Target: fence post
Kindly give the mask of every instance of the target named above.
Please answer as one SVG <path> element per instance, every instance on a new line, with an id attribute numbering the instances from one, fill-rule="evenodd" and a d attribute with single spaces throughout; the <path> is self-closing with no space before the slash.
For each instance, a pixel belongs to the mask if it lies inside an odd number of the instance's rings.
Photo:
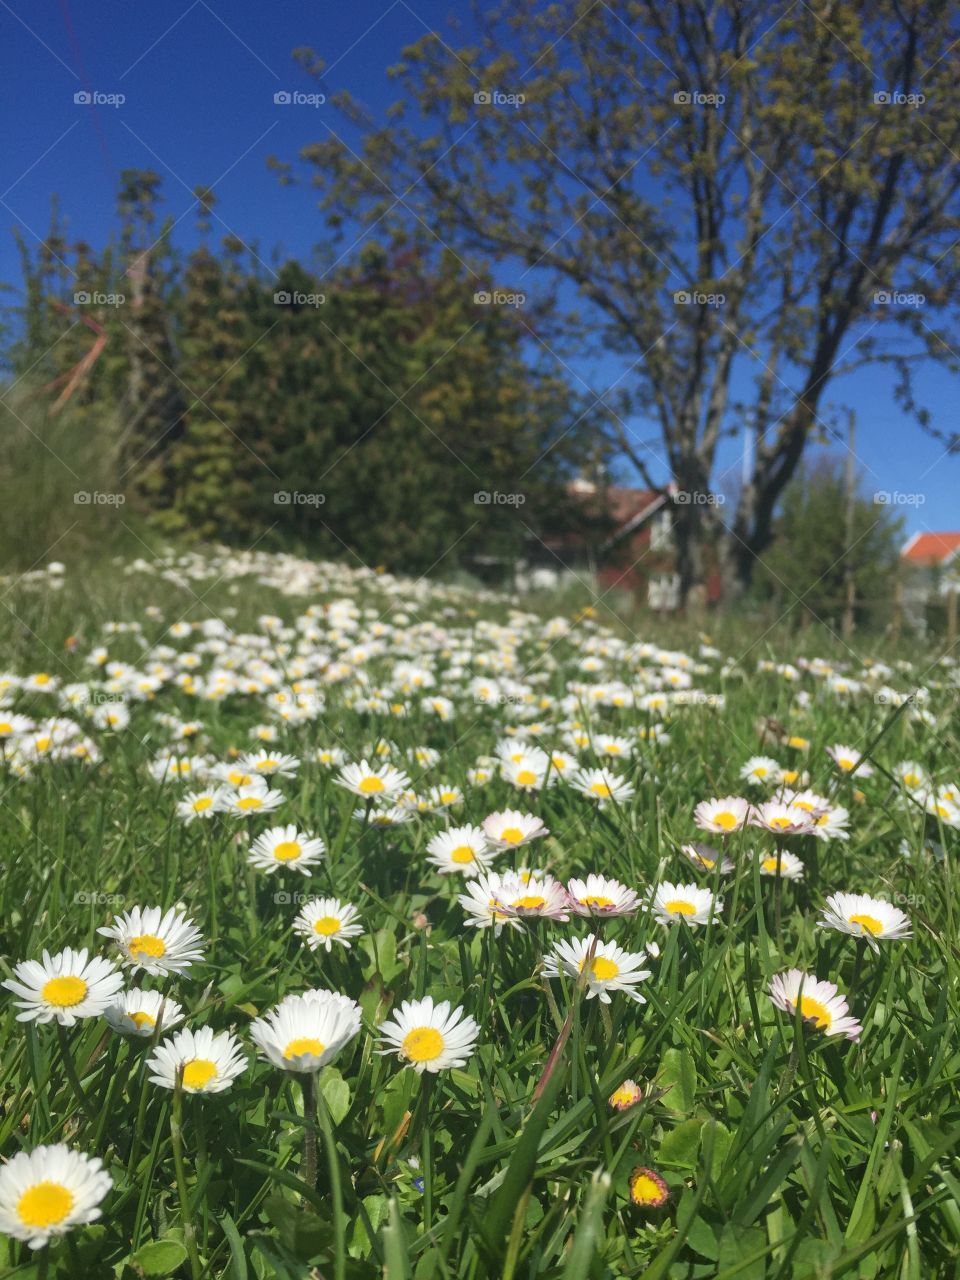
<path id="1" fill-rule="evenodd" d="M 951 648 L 956 644 L 957 636 L 957 602 L 958 592 L 956 588 L 951 588 L 947 595 L 947 635 L 948 647 Z"/>

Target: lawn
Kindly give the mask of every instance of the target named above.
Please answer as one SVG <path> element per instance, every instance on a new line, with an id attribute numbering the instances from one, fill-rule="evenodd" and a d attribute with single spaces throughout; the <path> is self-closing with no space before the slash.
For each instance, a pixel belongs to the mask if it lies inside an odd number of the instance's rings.
<path id="1" fill-rule="evenodd" d="M 304 1278 L 615 1277 L 812 1280 L 822 1277 L 955 1277 L 960 1257 L 960 1063 L 955 868 L 959 841 L 958 664 L 912 641 L 901 658 L 867 641 L 726 626 L 720 642 L 662 623 L 619 625 L 583 610 L 286 557 L 219 553 L 32 574 L 3 586 L 0 944 L 1 995 L 0 1276 Z"/>

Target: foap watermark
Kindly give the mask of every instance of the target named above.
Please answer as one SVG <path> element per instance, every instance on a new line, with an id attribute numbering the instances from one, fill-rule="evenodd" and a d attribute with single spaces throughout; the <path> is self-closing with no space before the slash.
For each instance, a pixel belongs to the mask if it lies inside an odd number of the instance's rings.
<path id="1" fill-rule="evenodd" d="M 275 305 L 306 307 L 319 307 L 325 304 L 327 298 L 321 293 L 306 293 L 298 291 L 288 291 L 282 290 L 274 292 L 273 299 Z"/>
<path id="2" fill-rule="evenodd" d="M 697 90 L 695 91 L 678 91 L 673 94 L 673 104 L 680 106 L 703 106 L 717 108 L 726 102 L 726 95 L 722 93 L 708 93 Z"/>
<path id="3" fill-rule="evenodd" d="M 121 906 L 125 900 L 122 894 L 110 894 L 93 890 L 78 891 L 73 896 L 74 905 Z"/>
<path id="4" fill-rule="evenodd" d="M 78 91 L 73 94 L 73 101 L 75 105 L 94 106 L 109 106 L 117 108 L 125 104 L 126 96 L 122 93 L 110 93 L 94 90 L 96 91 Z"/>
<path id="5" fill-rule="evenodd" d="M 875 105 L 888 106 L 905 106 L 915 109 L 926 102 L 926 96 L 922 93 L 905 93 L 898 91 L 879 91 L 874 93 L 873 100 Z"/>
<path id="6" fill-rule="evenodd" d="M 678 505 L 713 506 L 725 506 L 726 499 L 723 494 L 701 491 L 677 490 L 672 497 Z"/>
<path id="7" fill-rule="evenodd" d="M 126 497 L 121 493 L 107 493 L 96 491 L 76 491 L 73 496 L 74 505 L 111 506 L 119 507 L 125 505 Z"/>
<path id="8" fill-rule="evenodd" d="M 273 94 L 273 101 L 275 105 L 308 106 L 314 108 L 320 107 L 326 103 L 326 96 L 321 93 L 306 93 L 294 90 L 295 91 L 278 91 Z"/>
<path id="9" fill-rule="evenodd" d="M 325 494 L 317 492 L 287 491 L 275 491 L 273 497 L 274 505 L 295 506 L 308 506 L 319 507 L 325 503 Z"/>
<path id="10" fill-rule="evenodd" d="M 725 305 L 726 299 L 725 295 L 721 293 L 707 293 L 696 290 L 680 290 L 673 293 L 673 301 L 675 305 L 692 305 L 707 306 L 717 308 Z"/>
<path id="11" fill-rule="evenodd" d="M 908 493 L 897 491 L 876 491 L 873 496 L 873 504 L 878 505 L 905 506 L 913 506 L 918 507 L 924 505 L 926 501 L 926 494 L 917 492 Z"/>
<path id="12" fill-rule="evenodd" d="M 520 307 L 524 305 L 526 300 L 526 295 L 521 292 L 514 292 L 496 289 L 489 291 L 481 290 L 474 293 L 473 300 L 475 305 L 491 305 L 515 307 Z"/>
<path id="13" fill-rule="evenodd" d="M 926 305 L 926 296 L 922 293 L 907 292 L 896 290 L 879 290 L 874 293 L 873 301 L 875 305 L 892 306 L 901 306 L 917 308 Z"/>
<path id="14" fill-rule="evenodd" d="M 474 104 L 480 106 L 511 107 L 515 109 L 523 105 L 527 97 L 521 93 L 505 93 L 497 89 L 493 90 L 481 90 L 474 93 Z"/>
<path id="15" fill-rule="evenodd" d="M 276 905 L 302 905 L 312 900 L 315 895 L 296 891 L 288 891 L 280 890 L 273 895 L 273 900 Z"/>
<path id="16" fill-rule="evenodd" d="M 476 491 L 473 496 L 474 505 L 508 505 L 518 507 L 525 504 L 526 499 L 523 493 L 505 493 L 498 491 Z"/>
<path id="17" fill-rule="evenodd" d="M 86 305 L 119 307 L 125 304 L 126 296 L 121 293 L 104 293 L 96 291 L 82 291 L 74 292 L 73 300 L 75 305 Z"/>

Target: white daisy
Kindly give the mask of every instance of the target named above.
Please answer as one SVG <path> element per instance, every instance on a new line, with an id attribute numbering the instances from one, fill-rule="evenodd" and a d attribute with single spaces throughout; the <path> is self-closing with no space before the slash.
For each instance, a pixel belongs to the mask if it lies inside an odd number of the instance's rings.
<path id="1" fill-rule="evenodd" d="M 631 782 L 609 769 L 585 769 L 581 768 L 572 772 L 568 779 L 570 786 L 585 796 L 603 805 L 613 801 L 620 803 L 629 800 L 635 793 L 635 788 Z"/>
<path id="2" fill-rule="evenodd" d="M 828 754 L 842 772 L 861 777 L 870 777 L 874 771 L 872 766 L 862 758 L 862 754 L 859 750 L 842 744 L 836 744 L 826 749 Z"/>
<path id="3" fill-rule="evenodd" d="M 81 1019 L 100 1016 L 123 985 L 123 976 L 110 961 L 100 957 L 88 958 L 88 949 L 75 950 L 68 948 L 52 956 L 45 950 L 41 961 L 29 960 L 19 963 L 13 971 L 13 977 L 3 981 L 2 986 L 21 998 L 14 1002 L 21 1011 L 16 1015 L 17 1021 L 36 1021 L 44 1023 L 54 1020 L 68 1028 Z"/>
<path id="4" fill-rule="evenodd" d="M 683 922 L 691 926 L 706 925 L 712 920 L 717 922 L 722 906 L 722 900 L 715 899 L 710 890 L 693 884 L 677 884 L 662 882 L 649 896 L 644 909 L 651 910 L 658 922 L 669 925 Z"/>
<path id="5" fill-rule="evenodd" d="M 751 805 L 747 800 L 732 795 L 718 799 L 713 799 L 699 803 L 694 811 L 694 821 L 700 829 L 724 835 L 740 829 L 745 825 L 751 815 Z"/>
<path id="6" fill-rule="evenodd" d="M 759 756 L 754 756 L 749 759 L 740 770 L 739 776 L 744 780 L 754 785 L 774 785 L 781 780 L 782 770 L 778 762 L 772 758 Z"/>
<path id="7" fill-rule="evenodd" d="M 404 791 L 410 788 L 410 779 L 405 773 L 386 763 L 373 767 L 365 759 L 356 764 L 349 764 L 343 767 L 334 780 L 337 785 L 344 787 L 367 801 L 382 801 L 394 798 Z"/>
<path id="8" fill-rule="evenodd" d="M 251 845 L 247 861 L 253 866 L 270 874 L 282 867 L 296 870 L 309 877 L 313 868 L 319 864 L 325 851 L 325 845 L 322 839 L 300 832 L 294 824 L 270 828 L 255 839 Z"/>
<path id="9" fill-rule="evenodd" d="M 441 874 L 461 874 L 468 877 L 476 876 L 489 869 L 493 859 L 501 851 L 490 849 L 482 828 L 471 825 L 450 828 L 433 836 L 427 844 L 427 860 Z"/>
<path id="10" fill-rule="evenodd" d="M 0 1168 L 0 1233 L 27 1243 L 31 1249 L 39 1249 L 76 1226 L 92 1222 L 101 1216 L 100 1204 L 112 1188 L 112 1181 L 99 1158 L 90 1157 L 63 1144 L 41 1145 L 30 1152 L 18 1152 Z"/>
<path id="11" fill-rule="evenodd" d="M 254 784 L 240 786 L 234 791 L 225 791 L 223 798 L 224 809 L 235 816 L 248 817 L 273 811 L 285 801 L 281 791 L 269 789 L 260 779 L 260 785 Z"/>
<path id="12" fill-rule="evenodd" d="M 287 998 L 263 1017 L 254 1020 L 250 1026 L 250 1036 L 260 1051 L 273 1065 L 283 1070 L 305 1073 L 315 1072 L 335 1059 L 346 1045 L 358 1034 L 359 1024 L 352 1012 L 336 1002 L 311 1000 L 304 995 L 295 995 Z"/>
<path id="13" fill-rule="evenodd" d="M 875 898 L 865 894 L 847 893 L 836 893 L 827 898 L 817 923 L 818 927 L 833 929 L 865 940 L 874 951 L 879 951 L 878 940 L 907 938 L 912 935 L 909 917 L 902 911 L 884 900 Z"/>
<path id="14" fill-rule="evenodd" d="M 115 917 L 113 925 L 99 928 L 98 933 L 113 940 L 121 950 L 121 964 L 158 975 L 183 972 L 194 963 L 203 960 L 202 936 L 191 920 L 172 906 L 164 914 L 159 906 L 142 909 L 137 906 Z"/>
<path id="15" fill-rule="evenodd" d="M 301 909 L 292 926 L 295 932 L 301 936 L 312 951 L 323 946 L 327 952 L 331 951 L 334 941 L 349 950 L 351 944 L 349 939 L 364 934 L 363 925 L 357 922 L 359 914 L 357 908 L 336 898 L 316 898 L 305 904 Z"/>
<path id="16" fill-rule="evenodd" d="M 803 878 L 804 868 L 801 859 L 785 850 L 779 850 L 772 854 L 759 853 L 760 869 L 761 875 L 778 876 L 784 880 L 799 880 Z"/>
<path id="17" fill-rule="evenodd" d="M 522 929 L 523 925 L 520 919 L 504 910 L 501 904 L 499 893 L 503 877 L 494 871 L 469 880 L 465 886 L 465 893 L 459 896 L 458 901 L 467 913 L 467 923 L 473 927 L 484 928 L 492 927 L 498 937 L 505 924 L 514 929 Z"/>
<path id="18" fill-rule="evenodd" d="M 503 849 L 525 845 L 534 839 L 550 834 L 540 818 L 514 810 L 507 810 L 491 814 L 483 820 L 482 826 L 487 839 L 494 848 Z"/>
<path id="19" fill-rule="evenodd" d="M 613 942 L 603 942 L 591 934 L 585 938 L 559 941 L 554 944 L 553 951 L 544 957 L 544 977 L 557 978 L 561 971 L 574 978 L 580 978 L 592 950 L 593 957 L 588 970 L 586 994 L 588 999 L 598 997 L 602 1003 L 610 1003 L 610 992 L 621 991 L 637 1003 L 646 1003 L 645 998 L 636 988 L 640 982 L 651 976 L 652 971 L 641 968 L 646 958 L 645 953 L 628 953 Z"/>
<path id="20" fill-rule="evenodd" d="M 639 894 L 615 880 L 596 873 L 589 873 L 585 880 L 576 878 L 569 880 L 566 887 L 570 909 L 576 914 L 582 916 L 617 916 L 631 914 L 637 910 L 639 905 Z"/>
<path id="21" fill-rule="evenodd" d="M 188 1093 L 219 1093 L 229 1088 L 235 1078 L 245 1070 L 247 1063 L 240 1041 L 229 1032 L 215 1033 L 211 1027 L 203 1027 L 195 1032 L 186 1028 L 160 1043 L 146 1065 L 152 1083 L 171 1090 L 177 1086 L 178 1078 L 182 1079 L 182 1089 Z"/>
<path id="22" fill-rule="evenodd" d="M 711 846 L 703 843 L 682 844 L 681 851 L 695 866 L 704 871 L 712 872 L 716 869 L 718 857 L 720 861 L 720 873 L 724 875 L 728 874 L 734 870 L 734 862 Z"/>
<path id="23" fill-rule="evenodd" d="M 156 990 L 132 989 L 118 994 L 104 1011 L 105 1018 L 113 1029 L 122 1034 L 149 1038 L 160 1030 L 169 1031 L 184 1019 L 184 1012 L 180 1004 Z"/>
<path id="24" fill-rule="evenodd" d="M 750 821 L 752 825 L 760 827 L 781 836 L 800 834 L 812 834 L 814 827 L 814 819 L 811 813 L 797 806 L 779 801 L 771 800 L 761 805 L 753 811 Z"/>
<path id="25" fill-rule="evenodd" d="M 380 1032 L 384 1049 L 377 1050 L 381 1054 L 394 1053 L 421 1074 L 425 1071 L 432 1073 L 451 1068 L 464 1066 L 474 1051 L 479 1032 L 476 1022 L 460 1008 L 452 1009 L 448 1000 L 435 1004 L 431 995 L 420 1000 L 404 1001 L 391 1019 L 381 1025 Z"/>
<path id="26" fill-rule="evenodd" d="M 176 815 L 188 824 L 199 819 L 210 819 L 223 810 L 224 806 L 223 793 L 219 786 L 202 790 L 189 792 L 176 804 Z"/>
<path id="27" fill-rule="evenodd" d="M 264 777 L 278 776 L 286 778 L 292 778 L 296 776 L 300 766 L 300 760 L 294 756 L 262 750 L 256 753 L 241 754 L 237 763 L 240 768 Z"/>
<path id="28" fill-rule="evenodd" d="M 508 916 L 524 918 L 532 917 L 562 921 L 569 920 L 570 903 L 566 891 L 560 882 L 551 877 L 510 872 L 502 877 L 494 891 L 499 910 Z"/>
<path id="29" fill-rule="evenodd" d="M 777 1007 L 792 1016 L 796 1015 L 798 1006 L 803 1019 L 828 1036 L 843 1036 L 852 1040 L 858 1039 L 862 1032 L 862 1026 L 852 1017 L 848 1016 L 848 1003 L 838 992 L 837 986 L 831 982 L 818 980 L 815 976 L 794 968 L 773 977 L 769 987 L 770 998 Z"/>

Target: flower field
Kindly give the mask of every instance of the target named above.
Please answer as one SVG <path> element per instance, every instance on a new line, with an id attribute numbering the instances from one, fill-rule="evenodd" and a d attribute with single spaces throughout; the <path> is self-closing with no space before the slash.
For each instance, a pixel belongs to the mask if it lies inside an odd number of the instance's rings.
<path id="1" fill-rule="evenodd" d="M 218 553 L 114 565 L 102 583 L 53 566 L 12 584 L 0 641 L 2 1070 L 0 1276 L 289 1278 L 635 1277 L 721 1280 L 955 1277 L 960 1263 L 960 1064 L 956 862 L 960 839 L 959 664 L 934 652 L 874 653 L 811 634 L 799 652 L 775 633 L 636 635 L 587 611 L 545 611 L 526 600 L 280 556 Z"/>

